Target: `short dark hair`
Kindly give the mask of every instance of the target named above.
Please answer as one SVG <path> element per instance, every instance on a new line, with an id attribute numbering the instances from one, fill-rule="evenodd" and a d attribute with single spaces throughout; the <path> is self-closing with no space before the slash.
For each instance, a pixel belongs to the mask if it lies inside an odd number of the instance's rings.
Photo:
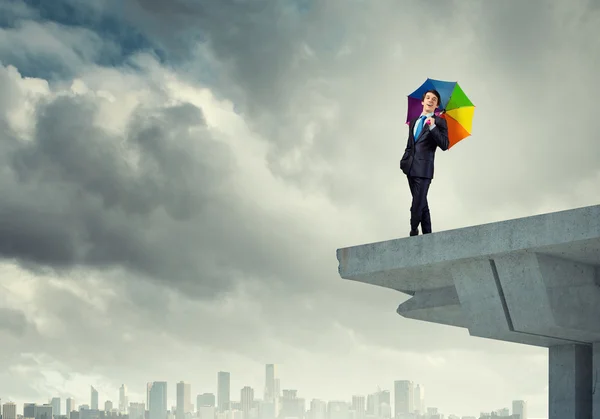
<path id="1" fill-rule="evenodd" d="M 441 106 L 441 97 L 438 91 L 434 89 L 430 89 L 423 93 L 422 100 L 422 102 L 427 94 L 428 93 L 432 93 L 437 97 L 438 103 L 438 107 Z"/>

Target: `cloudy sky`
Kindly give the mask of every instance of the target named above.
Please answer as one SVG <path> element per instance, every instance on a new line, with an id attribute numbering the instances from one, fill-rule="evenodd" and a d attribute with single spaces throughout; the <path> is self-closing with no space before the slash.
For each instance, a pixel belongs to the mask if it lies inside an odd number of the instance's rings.
<path id="1" fill-rule="evenodd" d="M 168 380 L 170 398 L 174 403 L 176 381 L 191 382 L 193 394 L 216 391 L 217 370 L 231 371 L 233 398 L 248 384 L 262 397 L 265 363 L 278 363 L 282 387 L 298 389 L 301 397 L 349 400 L 351 396 L 391 388 L 395 379 L 410 379 L 425 386 L 427 404 L 448 413 L 473 414 L 509 406 L 513 399 L 527 399 L 531 417 L 547 415 L 547 350 L 470 337 L 466 330 L 402 319 L 394 312 L 405 295 L 338 278 L 336 248 L 409 235 L 409 187 L 397 165 L 406 142 L 406 96 L 428 77 L 459 81 L 477 107 L 472 137 L 437 158 L 436 177 L 430 191 L 434 232 L 599 203 L 600 143 L 594 114 L 600 95 L 596 77 L 600 59 L 600 8 L 594 0 L 481 2 L 474 0 L 434 1 L 288 0 L 267 1 L 55 0 L 51 2 L 12 0 L 0 2 L 0 287 L 0 398 L 17 402 L 46 402 L 50 396 L 75 397 L 77 404 L 89 402 L 89 385 L 98 387 L 101 402 L 117 399 L 119 385 L 128 384 L 132 401 L 145 401 L 145 382 Z"/>

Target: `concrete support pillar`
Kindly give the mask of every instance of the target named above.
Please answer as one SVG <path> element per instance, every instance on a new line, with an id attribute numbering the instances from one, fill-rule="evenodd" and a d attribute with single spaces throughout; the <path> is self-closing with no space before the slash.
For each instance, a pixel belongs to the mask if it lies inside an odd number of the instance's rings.
<path id="1" fill-rule="evenodd" d="M 566 345 L 553 346 L 549 348 L 549 419 L 585 419 L 592 418 L 593 359 L 591 346 L 587 345 L 570 344 Z"/>
<path id="2" fill-rule="evenodd" d="M 592 387 L 593 397 L 592 395 L 593 403 L 593 419 L 600 419 L 600 342 L 593 343 L 593 368 L 592 381 L 593 379 Z"/>

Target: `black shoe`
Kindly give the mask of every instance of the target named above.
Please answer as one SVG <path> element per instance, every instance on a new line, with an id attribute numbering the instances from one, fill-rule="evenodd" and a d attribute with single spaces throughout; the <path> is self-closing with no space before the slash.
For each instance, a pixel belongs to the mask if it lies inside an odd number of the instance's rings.
<path id="1" fill-rule="evenodd" d="M 411 235 L 409 236 L 417 236 L 419 234 L 418 230 L 411 230 L 409 234 Z"/>

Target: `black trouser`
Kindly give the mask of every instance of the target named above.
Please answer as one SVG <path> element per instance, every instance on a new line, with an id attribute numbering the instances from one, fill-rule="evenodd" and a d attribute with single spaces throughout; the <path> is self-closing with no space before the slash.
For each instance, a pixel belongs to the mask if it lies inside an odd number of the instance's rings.
<path id="1" fill-rule="evenodd" d="M 413 232 L 417 231 L 419 224 L 421 225 L 423 234 L 427 234 L 432 232 L 430 213 L 427 200 L 427 196 L 430 184 L 431 184 L 431 179 L 427 178 L 408 176 L 408 180 L 412 198 L 412 204 L 410 209 L 411 213 L 411 221 L 410 219 L 411 229 Z"/>

